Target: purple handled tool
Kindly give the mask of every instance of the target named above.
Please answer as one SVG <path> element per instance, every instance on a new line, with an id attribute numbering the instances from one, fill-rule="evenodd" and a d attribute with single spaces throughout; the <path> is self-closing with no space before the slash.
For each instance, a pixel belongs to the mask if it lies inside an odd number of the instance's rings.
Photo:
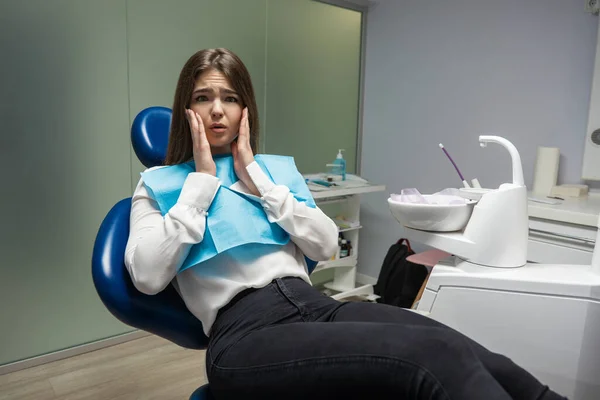
<path id="1" fill-rule="evenodd" d="M 463 176 L 458 167 L 450 155 L 444 147 L 440 142 L 439 146 L 443 151 L 453 165 L 457 172 L 462 182 L 465 183 L 466 181 Z"/>

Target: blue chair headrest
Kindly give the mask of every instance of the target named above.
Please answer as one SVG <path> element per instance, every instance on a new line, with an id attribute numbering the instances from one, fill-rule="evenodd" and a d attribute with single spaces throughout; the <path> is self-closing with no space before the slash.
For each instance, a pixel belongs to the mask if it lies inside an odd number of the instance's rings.
<path id="1" fill-rule="evenodd" d="M 149 168 L 155 166 L 162 165 L 166 157 L 171 120 L 171 109 L 165 107 L 155 106 L 142 110 L 136 117 L 133 122 L 131 132 L 131 140 L 133 148 L 138 158 L 145 167 Z"/>

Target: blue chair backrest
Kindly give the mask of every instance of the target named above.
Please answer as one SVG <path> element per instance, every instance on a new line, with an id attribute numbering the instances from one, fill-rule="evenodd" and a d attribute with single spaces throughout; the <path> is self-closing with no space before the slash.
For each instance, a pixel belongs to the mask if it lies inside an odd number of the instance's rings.
<path id="1" fill-rule="evenodd" d="M 134 286 L 124 263 L 124 255 L 129 233 L 129 216 L 131 208 L 131 197 L 118 202 L 109 212 L 102 222 L 95 241 L 92 257 L 92 274 L 95 287 L 101 299 L 109 311 L 122 322 L 130 326 L 153 333 L 186 348 L 199 349 L 207 348 L 208 339 L 203 332 L 201 323 L 188 309 L 172 285 L 156 295 L 146 295 L 138 291 Z M 131 139 L 135 154 L 147 168 L 162 164 L 166 156 L 171 116 L 171 110 L 164 107 L 150 107 L 139 113 L 132 124 Z M 318 263 L 306 258 L 309 272 L 313 271 Z"/>
<path id="2" fill-rule="evenodd" d="M 101 299 L 107 308 L 114 316 L 127 325 L 155 334 L 186 348 L 199 349 L 207 348 L 208 339 L 203 333 L 202 324 L 188 309 L 172 285 L 156 295 L 146 295 L 140 292 L 134 287 L 124 263 L 124 255 L 129 233 L 129 216 L 131 208 L 131 199 L 127 198 L 120 201 L 112 208 L 102 223 L 96 238 L 92 258 L 92 274 L 95 287 Z"/>
<path id="3" fill-rule="evenodd" d="M 131 139 L 133 148 L 136 155 L 143 165 L 149 168 L 163 164 L 166 157 L 172 112 L 169 108 L 156 106 L 144 109 L 137 115 L 133 122 L 131 132 Z"/>

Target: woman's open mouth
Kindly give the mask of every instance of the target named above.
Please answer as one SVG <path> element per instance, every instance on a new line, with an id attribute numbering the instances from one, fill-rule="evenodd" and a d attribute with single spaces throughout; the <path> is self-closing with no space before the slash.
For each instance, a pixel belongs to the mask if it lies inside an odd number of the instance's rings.
<path id="1" fill-rule="evenodd" d="M 227 128 L 224 124 L 215 123 L 210 125 L 209 129 L 215 133 L 219 133 L 220 134 L 226 132 Z"/>

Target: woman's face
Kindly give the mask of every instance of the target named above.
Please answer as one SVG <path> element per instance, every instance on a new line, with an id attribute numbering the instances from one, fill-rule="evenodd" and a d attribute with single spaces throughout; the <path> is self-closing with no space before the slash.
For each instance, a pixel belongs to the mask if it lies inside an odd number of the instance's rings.
<path id="1" fill-rule="evenodd" d="M 197 77 L 192 94 L 190 105 L 190 109 L 200 115 L 202 119 L 208 141 L 211 146 L 213 154 L 221 154 L 230 152 L 230 145 L 238 135 L 240 122 L 242 114 L 242 109 L 241 98 L 233 89 L 227 79 L 221 72 L 212 69 L 206 71 Z"/>

